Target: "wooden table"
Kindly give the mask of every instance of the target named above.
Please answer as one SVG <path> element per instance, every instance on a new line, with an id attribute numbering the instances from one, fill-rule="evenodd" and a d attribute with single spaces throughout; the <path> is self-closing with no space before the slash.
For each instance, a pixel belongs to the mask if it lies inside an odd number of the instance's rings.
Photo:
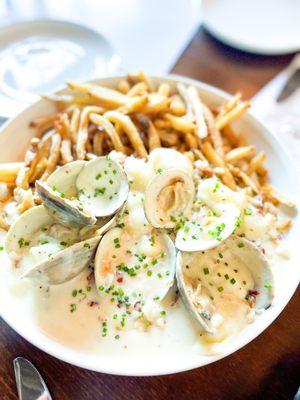
<path id="1" fill-rule="evenodd" d="M 116 400 L 153 400 L 167 399 L 194 400 L 244 399 L 251 400 L 292 399 L 300 382 L 300 303 L 299 294 L 294 296 L 282 314 L 264 333 L 246 347 L 221 361 L 193 371 L 168 376 L 143 378 L 111 376 L 83 370 L 60 361 L 35 348 L 24 340 L 2 321 L 0 321 L 0 400 L 17 400 L 12 361 L 17 356 L 23 356 L 28 358 L 38 367 L 45 379 L 55 400 Z M 254 56 L 234 50 L 221 44 L 200 29 L 174 68 L 173 72 L 198 79 L 226 90 L 232 93 L 241 90 L 246 98 L 250 98 L 277 73 L 289 63 L 291 56 L 275 57 Z"/>

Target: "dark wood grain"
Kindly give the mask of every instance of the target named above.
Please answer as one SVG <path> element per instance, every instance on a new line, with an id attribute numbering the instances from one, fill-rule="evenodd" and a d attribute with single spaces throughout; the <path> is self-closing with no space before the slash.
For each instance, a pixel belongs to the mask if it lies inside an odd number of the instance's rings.
<path id="1" fill-rule="evenodd" d="M 260 336 L 246 347 L 221 361 L 193 371 L 168 376 L 143 378 L 111 376 L 88 371 L 69 365 L 54 358 L 35 348 L 24 340 L 2 321 L 0 321 L 0 400 L 17 400 L 12 363 L 15 356 L 23 356 L 31 360 L 40 370 L 53 394 L 54 400 L 146 400 L 151 399 L 168 400 L 230 400 L 234 399 L 253 400 L 292 399 L 300 382 L 300 297 L 298 292 L 291 301 L 279 318 Z M 219 87 L 233 93 L 240 89 L 246 97 L 251 97 L 290 61 L 291 56 L 277 57 L 265 57 L 250 55 L 234 50 L 219 43 L 202 30 L 200 30 L 174 68 L 174 72 L 201 80 Z"/>

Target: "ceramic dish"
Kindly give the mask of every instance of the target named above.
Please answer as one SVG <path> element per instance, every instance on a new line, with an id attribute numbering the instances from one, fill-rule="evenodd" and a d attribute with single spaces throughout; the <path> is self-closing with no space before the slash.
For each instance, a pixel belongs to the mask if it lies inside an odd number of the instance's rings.
<path id="1" fill-rule="evenodd" d="M 200 367 L 218 360 L 238 350 L 254 339 L 270 325 L 284 308 L 298 286 L 300 272 L 297 266 L 297 243 L 299 242 L 298 217 L 293 214 L 293 226 L 285 240 L 290 252 L 290 259 L 282 259 L 274 266 L 275 294 L 273 303 L 267 312 L 257 316 L 255 322 L 249 325 L 244 329 L 230 342 L 226 346 L 225 350 L 218 354 L 210 355 L 197 354 L 182 346 L 180 352 L 169 350 L 167 352 L 158 350 L 141 357 L 138 350 L 129 357 L 126 352 L 110 354 L 92 351 L 94 346 L 80 347 L 70 332 L 71 339 L 68 344 L 61 341 L 55 335 L 51 334 L 40 325 L 38 312 L 30 313 L 25 311 L 32 309 L 32 304 L 15 295 L 5 280 L 1 278 L 0 303 L 0 312 L 2 317 L 11 327 L 32 344 L 50 354 L 62 360 L 81 367 L 96 371 L 113 374 L 142 376 L 170 374 Z M 250 143 L 256 144 L 258 150 L 264 150 L 267 155 L 267 167 L 270 172 L 272 183 L 298 204 L 298 200 L 295 169 L 286 152 L 272 134 L 248 112 L 241 117 L 233 126 L 240 130 L 247 132 Z M 37 117 L 49 114 L 54 111 L 47 101 L 39 101 L 24 111 L 15 118 L 3 126 L 0 135 L 0 162 L 6 162 L 22 160 L 26 148 L 34 132 L 28 128 L 30 121 Z M 155 84 L 165 82 L 173 86 L 179 82 L 195 86 L 206 104 L 211 105 L 219 104 L 230 97 L 227 93 L 200 82 L 176 76 L 152 78 Z M 114 87 L 121 78 L 115 77 L 95 81 L 103 86 Z M 60 329 L 59 320 L 56 325 L 56 330 Z"/>

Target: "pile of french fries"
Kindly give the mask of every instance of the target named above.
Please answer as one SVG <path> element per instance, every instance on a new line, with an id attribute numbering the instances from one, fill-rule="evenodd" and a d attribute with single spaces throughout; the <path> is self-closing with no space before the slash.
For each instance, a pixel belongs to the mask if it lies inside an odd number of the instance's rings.
<path id="1" fill-rule="evenodd" d="M 57 167 L 75 160 L 89 160 L 115 150 L 128 155 L 132 154 L 142 158 L 147 158 L 149 153 L 157 147 L 170 147 L 184 153 L 191 159 L 198 174 L 203 178 L 215 175 L 226 185 L 232 189 L 246 188 L 248 194 L 255 204 L 259 196 L 261 203 L 269 202 L 275 205 L 284 204 L 289 207 L 294 207 L 293 203 L 269 184 L 267 171 L 264 165 L 266 154 L 262 151 L 256 153 L 254 145 L 247 145 L 245 132 L 236 133 L 230 124 L 242 115 L 250 106 L 249 102 L 242 101 L 240 92 L 219 107 L 211 109 L 202 101 L 195 87 L 178 83 L 175 90 L 167 83 L 163 83 L 156 87 L 142 71 L 135 75 L 128 75 L 126 79 L 121 80 L 115 90 L 93 84 L 80 84 L 69 82 L 70 94 L 43 96 L 46 100 L 56 103 L 57 113 L 35 119 L 30 126 L 37 131 L 25 155 L 24 162 L 4 164 L 0 165 L 0 182 L 4 182 L 11 190 L 11 194 L 19 204 L 18 208 L 20 213 L 40 203 L 33 186 L 38 179 L 44 182 Z M 5 227 L 5 222 L 0 219 L 0 226 Z M 9 199 L 3 197 L 0 201 L 4 202 Z"/>

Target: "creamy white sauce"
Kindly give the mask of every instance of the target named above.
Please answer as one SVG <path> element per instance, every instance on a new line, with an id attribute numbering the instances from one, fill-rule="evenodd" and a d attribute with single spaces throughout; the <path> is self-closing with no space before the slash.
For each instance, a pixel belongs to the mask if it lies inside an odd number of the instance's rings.
<path id="1" fill-rule="evenodd" d="M 229 255 L 230 267 L 207 260 L 207 267 L 210 271 L 209 275 L 202 273 L 201 278 L 207 287 L 207 302 L 212 301 L 208 296 L 213 296 L 218 306 L 214 323 L 224 327 L 222 334 L 216 337 L 205 336 L 198 325 L 187 311 L 173 286 L 163 301 L 153 299 L 156 295 L 153 290 L 160 281 L 158 273 L 165 275 L 169 268 L 161 256 L 158 263 L 152 266 L 152 274 L 148 277 L 146 267 L 137 283 L 125 273 L 122 280 L 131 293 L 141 291 L 144 305 L 139 304 L 130 316 L 123 318 L 124 310 L 111 301 L 111 296 L 104 296 L 96 287 L 92 271 L 87 269 L 69 282 L 56 286 L 46 287 L 28 279 L 19 280 L 16 269 L 3 249 L 0 253 L 2 291 L 0 296 L 3 301 L 7 301 L 11 310 L 22 310 L 28 321 L 39 328 L 43 333 L 59 343 L 86 353 L 106 355 L 118 359 L 121 354 L 125 363 L 126 357 L 139 359 L 144 356 L 151 362 L 157 362 L 157 355 L 168 357 L 190 354 L 207 354 L 208 349 L 214 351 L 214 343 L 238 331 L 252 319 L 251 311 L 244 300 L 247 290 L 254 285 L 246 269 Z M 151 246 L 151 236 L 152 228 L 145 217 L 143 206 L 145 184 L 157 168 L 166 168 L 175 160 L 186 173 L 192 174 L 190 161 L 181 154 L 178 160 L 164 158 L 161 152 L 150 158 L 151 173 L 146 163 L 135 160 L 131 157 L 126 160 L 125 169 L 131 180 L 131 190 L 126 207 L 128 211 L 118 222 L 125 225 L 121 240 L 120 254 L 113 249 L 109 255 L 109 260 L 119 264 L 123 261 L 130 268 L 135 265 L 135 255 L 124 253 L 124 249 L 129 248 L 132 253 L 145 253 L 148 265 L 162 253 L 163 244 L 158 240 L 155 246 Z M 259 223 L 255 223 L 256 214 L 247 215 L 242 212 L 239 232 L 250 238 L 254 236 L 264 244 L 267 253 L 270 247 L 270 255 L 274 248 L 268 235 L 272 218 L 268 216 L 261 216 Z M 32 247 L 23 251 L 30 253 L 30 257 L 41 257 L 53 248 L 57 250 L 61 249 L 60 240 L 44 232 L 39 232 L 32 239 Z M 6 206 L 11 221 L 16 219 L 15 203 Z M 49 241 L 50 249 L 38 244 L 44 239 Z M 4 246 L 5 232 L 0 231 L 0 244 Z M 235 285 L 229 282 L 233 278 L 237 281 Z M 225 274 L 229 275 L 230 279 L 225 279 Z M 211 280 L 214 286 L 208 285 Z M 222 286 L 224 290 L 217 290 Z"/>

